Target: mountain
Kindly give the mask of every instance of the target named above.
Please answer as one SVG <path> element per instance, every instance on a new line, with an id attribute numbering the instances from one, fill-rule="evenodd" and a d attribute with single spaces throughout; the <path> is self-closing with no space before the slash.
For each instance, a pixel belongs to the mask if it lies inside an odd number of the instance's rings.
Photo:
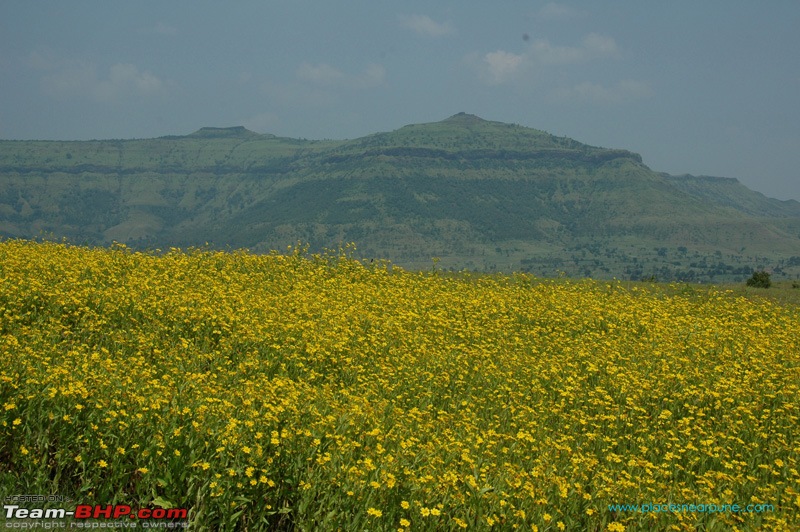
<path id="1" fill-rule="evenodd" d="M 248 130 L 242 126 L 221 128 L 219 127 L 205 127 L 187 136 L 191 138 L 226 138 L 253 139 L 265 136 Z"/>
<path id="2" fill-rule="evenodd" d="M 267 251 L 304 241 L 314 250 L 354 241 L 363 257 L 385 258 L 408 268 L 430 268 L 434 256 L 443 268 L 487 270 L 526 270 L 541 275 L 589 275 L 598 277 L 675 279 L 707 281 L 740 280 L 756 268 L 770 268 L 777 277 L 800 275 L 800 202 L 770 199 L 729 178 L 664 175 L 648 168 L 639 155 L 626 150 L 595 147 L 534 129 L 460 113 L 439 122 L 408 125 L 397 130 L 344 141 L 310 141 L 255 133 L 242 127 L 203 128 L 189 135 L 137 140 L 75 141 L 0 141 L 0 234 L 7 237 L 63 236 L 76 243 L 107 244 L 115 240 L 143 248 L 206 245 Z"/>

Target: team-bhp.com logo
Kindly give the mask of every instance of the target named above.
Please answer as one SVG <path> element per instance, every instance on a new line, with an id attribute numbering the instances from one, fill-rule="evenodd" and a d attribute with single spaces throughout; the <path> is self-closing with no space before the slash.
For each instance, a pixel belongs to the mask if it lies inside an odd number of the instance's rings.
<path id="1" fill-rule="evenodd" d="M 77 505 L 73 512 L 62 508 L 34 509 L 22 508 L 18 505 L 11 505 L 7 504 L 3 507 L 6 520 L 23 519 L 60 519 L 71 518 L 75 520 L 96 519 L 122 519 L 126 518 L 144 520 L 163 520 L 167 521 L 186 520 L 188 515 L 187 509 L 181 508 L 143 508 L 135 510 L 130 505 Z"/>

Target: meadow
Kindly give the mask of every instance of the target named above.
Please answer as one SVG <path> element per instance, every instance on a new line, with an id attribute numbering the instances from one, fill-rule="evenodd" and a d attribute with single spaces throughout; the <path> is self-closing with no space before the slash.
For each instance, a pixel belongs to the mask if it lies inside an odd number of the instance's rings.
<path id="1" fill-rule="evenodd" d="M 800 306 L 709 286 L 536 278 L 529 276 L 405 271 L 386 262 L 360 263 L 349 248 L 313 255 L 298 247 L 266 255 L 196 249 L 138 253 L 119 244 L 110 249 L 8 239 L 0 244 L 0 494 L 62 494 L 78 503 L 188 508 L 192 529 L 257 530 L 796 530 L 800 529 Z"/>

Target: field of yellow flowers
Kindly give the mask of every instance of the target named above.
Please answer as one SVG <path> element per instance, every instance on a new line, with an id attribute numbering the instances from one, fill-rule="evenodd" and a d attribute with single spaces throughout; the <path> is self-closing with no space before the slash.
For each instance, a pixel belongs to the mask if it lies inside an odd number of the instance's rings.
<path id="1" fill-rule="evenodd" d="M 800 308 L 744 298 L 715 288 L 536 279 L 526 275 L 490 276 L 403 271 L 386 263 L 363 264 L 347 248 L 320 256 L 298 249 L 267 255 L 196 250 L 151 253 L 12 240 L 0 244 L 0 494 L 63 494 L 80 504 L 185 507 L 195 529 L 406 530 L 800 530 Z"/>

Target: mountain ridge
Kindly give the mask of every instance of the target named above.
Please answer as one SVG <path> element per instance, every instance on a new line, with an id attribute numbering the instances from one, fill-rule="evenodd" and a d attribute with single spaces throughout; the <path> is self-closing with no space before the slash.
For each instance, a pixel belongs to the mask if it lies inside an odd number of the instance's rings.
<path id="1" fill-rule="evenodd" d="M 265 251 L 307 241 L 313 250 L 355 241 L 364 254 L 414 268 L 426 267 L 435 255 L 446 268 L 488 270 L 525 270 L 547 276 L 561 270 L 571 274 L 640 279 L 651 274 L 664 279 L 711 280 L 745 275 L 748 269 L 770 267 L 780 275 L 795 275 L 793 258 L 800 254 L 800 202 L 771 199 L 749 189 L 735 179 L 658 173 L 645 166 L 640 155 L 624 149 L 600 148 L 534 129 L 460 113 L 437 122 L 414 124 L 349 140 L 304 140 L 251 132 L 242 126 L 200 129 L 190 135 L 113 141 L 0 141 L 0 236 L 31 238 L 43 233 L 91 244 L 106 244 L 114 240 L 143 248 L 211 244 Z"/>

